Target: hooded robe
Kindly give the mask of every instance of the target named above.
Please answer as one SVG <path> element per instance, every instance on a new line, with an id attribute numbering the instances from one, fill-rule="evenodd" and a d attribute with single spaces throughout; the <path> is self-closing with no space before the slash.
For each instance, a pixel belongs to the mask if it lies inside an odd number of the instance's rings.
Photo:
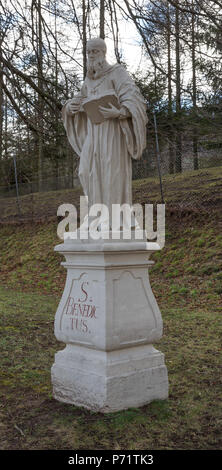
<path id="1" fill-rule="evenodd" d="M 88 196 L 89 207 L 97 203 L 104 203 L 112 214 L 112 204 L 126 204 L 132 205 L 132 159 L 139 159 L 146 145 L 146 127 L 147 119 L 145 102 L 138 88 L 123 66 L 118 64 L 111 66 L 107 64 L 107 68 L 95 78 L 86 77 L 81 92 L 82 96 L 93 99 L 109 91 L 115 92 L 118 98 L 122 112 L 120 118 L 109 119 L 99 124 L 93 124 L 85 112 L 81 111 L 73 115 L 69 115 L 65 106 L 73 100 L 69 100 L 64 106 L 62 112 L 63 120 L 69 142 L 80 159 L 79 172 L 79 177 L 85 196 Z"/>

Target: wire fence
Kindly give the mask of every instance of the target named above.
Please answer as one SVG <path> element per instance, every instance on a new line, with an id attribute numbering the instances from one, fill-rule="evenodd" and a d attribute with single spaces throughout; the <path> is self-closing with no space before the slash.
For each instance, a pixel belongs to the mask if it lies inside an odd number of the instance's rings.
<path id="1" fill-rule="evenodd" d="M 38 180 L 34 181 L 23 182 L 18 183 L 18 192 L 17 189 L 16 184 L 11 184 L 7 186 L 0 186 L 0 198 L 10 198 L 19 196 L 20 197 L 29 194 L 41 192 L 46 192 L 57 191 L 63 189 L 71 189 L 76 188 L 80 186 L 79 178 L 77 176 L 73 177 L 67 175 L 62 176 L 52 176 L 45 178 L 41 180 L 41 185 Z"/>
<path id="2" fill-rule="evenodd" d="M 181 173 L 171 173 L 175 166 L 175 158 L 170 158 L 168 149 L 163 150 L 158 154 L 146 149 L 140 161 L 133 161 L 133 202 L 151 203 L 156 202 L 166 202 L 168 207 L 172 207 L 181 210 L 185 209 L 194 211 L 207 210 L 211 207 L 217 207 L 222 203 L 221 192 L 221 176 L 222 155 L 215 150 L 210 151 L 198 146 L 198 170 L 194 171 L 194 161 L 192 145 L 187 142 L 185 149 L 183 149 Z M 65 203 L 71 203 L 76 205 L 82 191 L 78 176 L 71 177 L 70 175 L 54 176 L 41 180 L 41 189 L 38 181 L 20 182 L 6 186 L 0 186 L 0 223 L 14 223 L 18 221 L 32 221 L 56 217 L 58 206 Z"/>

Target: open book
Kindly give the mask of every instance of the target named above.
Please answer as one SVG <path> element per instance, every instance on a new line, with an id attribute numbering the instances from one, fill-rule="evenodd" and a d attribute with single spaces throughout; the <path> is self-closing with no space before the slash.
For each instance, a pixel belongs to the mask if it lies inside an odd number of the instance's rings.
<path id="1" fill-rule="evenodd" d="M 82 105 L 83 108 L 87 115 L 91 120 L 93 124 L 98 124 L 105 121 L 105 120 L 99 109 L 100 106 L 104 107 L 109 108 L 109 103 L 110 103 L 118 109 L 120 109 L 120 105 L 118 101 L 118 99 L 115 93 L 111 91 L 105 92 L 101 96 L 94 98 L 88 98 L 83 100 Z"/>

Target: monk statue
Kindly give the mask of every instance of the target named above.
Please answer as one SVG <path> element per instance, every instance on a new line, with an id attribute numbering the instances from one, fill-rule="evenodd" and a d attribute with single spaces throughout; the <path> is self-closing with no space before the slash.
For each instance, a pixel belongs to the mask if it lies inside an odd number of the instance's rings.
<path id="1" fill-rule="evenodd" d="M 127 204 L 132 205 L 132 159 L 139 159 L 146 145 L 146 127 L 147 119 L 145 102 L 138 88 L 124 67 L 120 64 L 110 65 L 106 60 L 106 43 L 101 37 L 87 41 L 87 74 L 80 92 L 73 98 L 67 101 L 63 107 L 62 113 L 64 125 L 70 143 L 76 153 L 80 157 L 79 172 L 79 177 L 84 193 L 88 198 L 89 208 L 94 204 L 101 203 L 106 205 L 111 215 L 112 211 L 112 204 Z"/>

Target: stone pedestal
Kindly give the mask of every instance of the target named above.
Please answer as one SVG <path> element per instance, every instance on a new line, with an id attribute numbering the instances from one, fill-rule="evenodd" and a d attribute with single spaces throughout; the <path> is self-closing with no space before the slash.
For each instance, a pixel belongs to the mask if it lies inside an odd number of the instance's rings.
<path id="1" fill-rule="evenodd" d="M 164 361 L 164 355 L 152 346 L 162 335 L 162 318 L 150 286 L 147 269 L 153 262 L 148 259 L 151 252 L 144 241 L 103 241 L 93 242 L 68 240 L 54 249 L 64 255 L 66 260 L 63 264 L 67 269 L 66 285 L 55 318 L 55 337 L 66 344 L 66 348 L 55 355 L 55 362 L 52 367 L 53 395 L 57 400 L 103 412 L 110 412 L 143 405 L 155 399 L 166 399 L 168 395 L 168 384 L 167 371 Z"/>

